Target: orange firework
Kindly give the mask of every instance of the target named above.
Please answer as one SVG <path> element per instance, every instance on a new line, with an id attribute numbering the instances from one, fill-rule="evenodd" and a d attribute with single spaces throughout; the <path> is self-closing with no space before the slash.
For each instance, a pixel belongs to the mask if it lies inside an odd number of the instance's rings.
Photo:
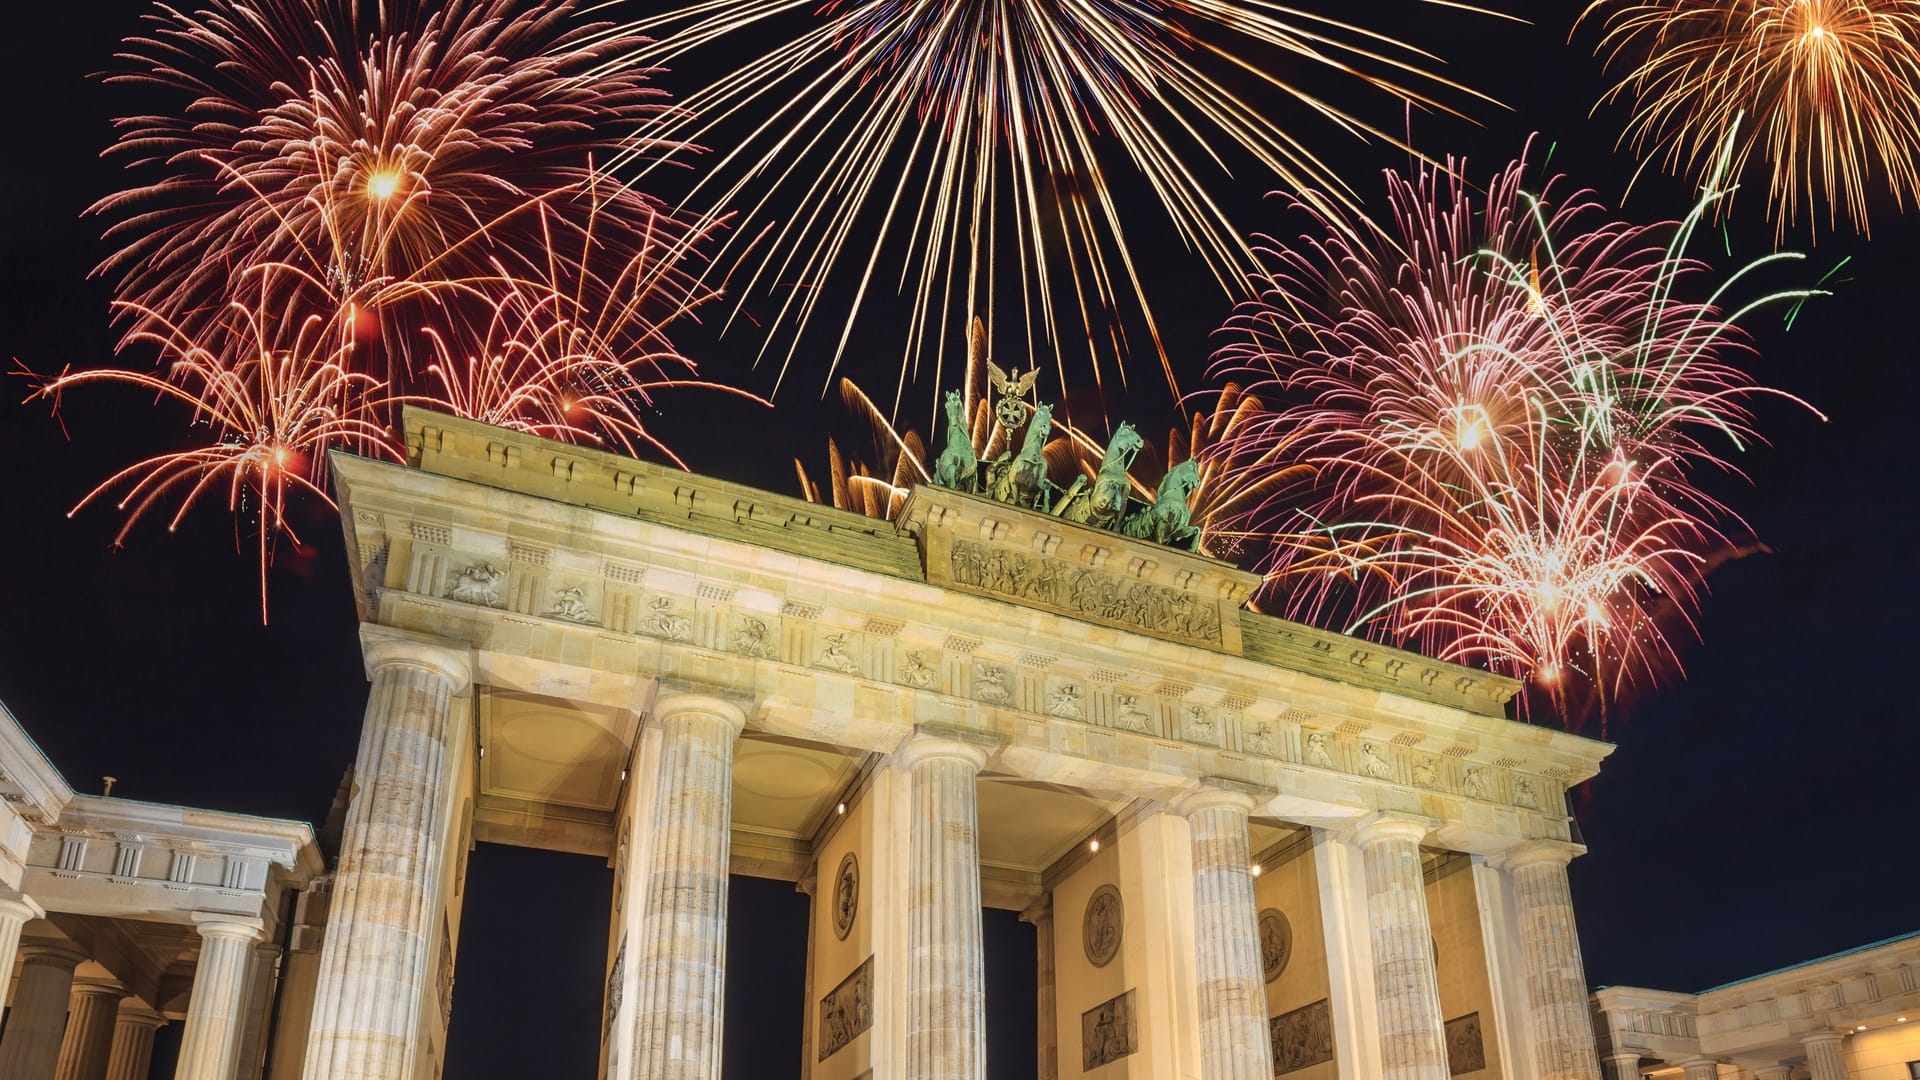
<path id="1" fill-rule="evenodd" d="M 1623 139 L 1650 160 L 1661 159 L 1670 170 L 1704 179 L 1713 172 L 1723 141 L 1747 112 L 1753 121 L 1734 145 L 1734 175 L 1739 175 L 1757 148 L 1770 167 L 1769 210 L 1781 235 L 1803 202 L 1825 201 L 1830 229 L 1843 207 L 1855 229 L 1867 233 L 1869 189 L 1886 188 L 1901 209 L 1920 196 L 1920 0 L 1596 0 L 1582 16 L 1603 18 L 1606 32 L 1599 46 L 1609 66 L 1628 69 L 1602 100 L 1630 99 L 1633 113 Z"/>
<path id="2" fill-rule="evenodd" d="M 401 456 L 384 426 L 368 415 L 383 384 L 371 376 L 351 370 L 356 312 L 351 307 L 331 317 L 301 313 L 300 295 L 322 287 L 320 282 L 289 267 L 271 264 L 247 270 L 236 292 L 249 299 L 235 299 L 198 334 L 189 333 L 151 309 L 130 310 L 138 324 L 130 343 L 150 343 L 160 350 L 163 374 L 109 367 L 61 374 L 41 387 L 37 394 L 51 399 L 79 384 L 123 383 L 187 405 L 206 434 L 197 446 L 150 456 L 116 472 L 81 499 L 73 513 L 111 490 L 123 491 L 116 505 L 128 513 L 115 544 L 159 501 L 178 494 L 180 501 L 167 522 L 171 531 L 207 493 L 224 491 L 229 510 L 252 521 L 258 545 L 263 623 L 267 612 L 267 574 L 279 537 L 299 543 L 286 513 L 288 499 L 304 491 L 333 506 L 324 486 L 325 450 L 339 446 L 400 460 Z"/>

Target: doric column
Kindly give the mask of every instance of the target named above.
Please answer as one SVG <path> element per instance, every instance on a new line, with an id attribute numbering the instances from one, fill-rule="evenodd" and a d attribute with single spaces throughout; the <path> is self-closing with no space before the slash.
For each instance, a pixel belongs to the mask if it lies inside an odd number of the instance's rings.
<path id="1" fill-rule="evenodd" d="M 1525 961 L 1534 1058 L 1539 1080 L 1601 1080 L 1583 965 L 1566 869 L 1578 849 L 1569 844 L 1529 841 L 1506 853 L 1501 862 L 1513 881 L 1516 914 Z"/>
<path id="2" fill-rule="evenodd" d="M 21 965 L 13 993 L 12 1008 L 0 1046 L 0 1076 L 10 1080 L 52 1080 L 60 1054 L 75 967 L 85 959 L 84 955 L 65 946 L 29 945 L 18 947 Z"/>
<path id="3" fill-rule="evenodd" d="M 127 992 L 116 983 L 88 980 L 75 980 L 70 993 L 67 1022 L 55 1074 L 56 1080 L 104 1080 L 108 1065 L 118 1005 Z"/>
<path id="4" fill-rule="evenodd" d="M 1021 918 L 1036 927 L 1037 1080 L 1059 1080 L 1056 987 L 1056 966 L 1052 894 L 1048 891 L 1022 913 Z"/>
<path id="5" fill-rule="evenodd" d="M 280 974 L 281 951 L 277 945 L 264 941 L 254 947 L 244 998 L 244 1022 L 235 1080 L 260 1080 L 264 1070 L 266 1046 L 268 1041 L 269 1009 L 276 994 Z"/>
<path id="6" fill-rule="evenodd" d="M 22 930 L 27 923 L 44 915 L 44 911 L 30 899 L 7 890 L 0 890 L 0 1016 L 4 1016 L 7 1002 L 11 994 L 11 983 Z"/>
<path id="7" fill-rule="evenodd" d="M 1194 906 L 1194 936 L 1202 1080 L 1269 1080 L 1273 1073 L 1251 863 L 1248 816 L 1258 801 L 1244 789 L 1209 784 L 1181 797 L 1172 808 L 1190 824 Z"/>
<path id="8" fill-rule="evenodd" d="M 105 1080 L 146 1080 L 149 1076 L 155 1033 L 167 1021 L 156 1012 L 135 998 L 123 998 L 118 1006 L 111 1050 Z"/>
<path id="9" fill-rule="evenodd" d="M 1811 1080 L 1849 1080 L 1842 1043 L 1844 1034 L 1834 1031 L 1820 1031 L 1802 1037 L 1802 1045 L 1806 1051 Z"/>
<path id="10" fill-rule="evenodd" d="M 468 686 L 470 667 L 465 651 L 407 639 L 369 636 L 363 643 L 371 689 L 353 775 L 354 789 L 346 817 L 319 967 L 303 1074 L 306 1080 L 412 1080 L 422 999 L 429 989 L 426 967 L 434 929 L 432 906 L 445 856 L 439 830 L 447 775 L 446 746 L 452 699 Z"/>
<path id="11" fill-rule="evenodd" d="M 654 797 L 652 831 L 638 962 L 638 997 L 633 1061 L 628 1075 L 642 1080 L 716 1080 L 720 1075 L 734 742 L 744 726 L 745 712 L 735 703 L 700 693 L 662 693 L 653 705 L 653 723 L 661 732 L 659 778 Z"/>
<path id="12" fill-rule="evenodd" d="M 1628 1051 L 1615 1051 L 1608 1056 L 1607 1063 L 1609 1072 L 1608 1080 L 1641 1080 L 1640 1062 L 1643 1054 L 1636 1050 Z"/>
<path id="13" fill-rule="evenodd" d="M 1715 1059 L 1701 1058 L 1694 1058 L 1680 1063 L 1684 1071 L 1685 1080 L 1717 1080 L 1718 1074 L 1718 1063 Z"/>
<path id="14" fill-rule="evenodd" d="M 176 1080 L 231 1080 L 237 1070 L 246 1017 L 245 992 L 256 945 L 264 935 L 260 926 L 243 921 L 204 917 L 197 920 L 201 942 L 175 1076 Z"/>
<path id="15" fill-rule="evenodd" d="M 910 775 L 908 896 L 909 924 L 905 1080 L 985 1080 L 984 969 L 977 826 L 977 775 L 989 757 L 985 748 L 972 742 L 922 733 L 912 736 L 896 754 L 894 763 Z"/>
<path id="16" fill-rule="evenodd" d="M 1381 1043 L 1383 1080 L 1446 1080 L 1450 1079 L 1419 844 L 1430 829 L 1426 820 L 1381 814 L 1362 824 L 1353 835 L 1362 853 Z"/>

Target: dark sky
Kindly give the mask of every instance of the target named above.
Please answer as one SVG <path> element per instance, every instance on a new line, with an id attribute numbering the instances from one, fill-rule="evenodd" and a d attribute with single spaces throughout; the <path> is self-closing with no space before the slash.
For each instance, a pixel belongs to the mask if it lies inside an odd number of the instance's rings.
<path id="1" fill-rule="evenodd" d="M 1880 205 L 1873 239 L 1821 237 L 1802 284 L 1849 256 L 1834 297 L 1810 306 L 1790 334 L 1773 317 L 1755 320 L 1758 378 L 1812 401 L 1831 422 L 1784 407 L 1762 410 L 1772 445 L 1736 457 L 1752 483 L 1722 489 L 1773 551 L 1718 569 L 1683 679 L 1642 697 L 1610 733 L 1621 748 L 1576 799 L 1590 854 L 1572 867 L 1590 981 L 1693 990 L 1920 927 L 1910 829 L 1920 728 L 1911 721 L 1907 627 L 1915 601 L 1912 454 L 1912 299 L 1920 221 Z M 272 574 L 273 624 L 260 627 L 251 555 L 217 506 L 191 515 L 176 534 L 146 523 L 121 552 L 108 550 L 119 519 L 109 507 L 65 513 L 91 485 L 132 458 L 176 443 L 181 415 L 124 393 L 77 395 L 57 422 L 12 379 L 0 403 L 0 560 L 7 584 L 0 623 L 0 696 L 79 789 L 111 772 L 129 797 L 318 820 L 354 750 L 365 691 L 338 528 L 317 510 L 301 520 L 312 548 L 282 557 Z M 146 108 L 135 93 L 90 81 L 145 6 L 134 0 L 27 5 L 0 39 L 8 128 L 0 166 L 0 353 L 43 371 L 110 359 L 106 287 L 86 274 L 106 251 L 82 208 L 123 181 L 99 159 L 114 115 Z M 462 956 L 450 1077 L 519 1076 L 505 1034 L 545 1032 L 585 1053 L 547 1075 L 589 1076 L 608 876 L 593 860 L 486 847 L 475 857 L 470 923 L 499 953 Z M 1415 121 L 1414 140 L 1429 152 L 1465 154 L 1482 177 L 1516 154 L 1530 131 L 1554 147 L 1553 167 L 1617 205 L 1634 163 L 1612 147 L 1619 112 L 1587 113 L 1602 84 L 1588 34 L 1565 44 L 1576 6 L 1531 4 L 1529 27 L 1443 12 L 1380 15 L 1377 22 L 1451 60 L 1450 73 L 1514 107 L 1474 109 L 1480 127 L 1440 117 Z M 803 377 L 784 390 L 773 414 L 693 396 L 667 401 L 658 422 L 695 468 L 792 493 L 792 456 L 824 466 L 824 429 L 838 423 L 839 407 Z M 766 933 L 754 948 L 779 959 L 770 978 L 734 990 L 728 1023 L 735 1068 L 790 1069 L 803 940 Z M 1169 347 L 1189 384 L 1197 383 L 1227 301 L 1169 268 L 1158 283 Z M 756 341 L 695 332 L 680 342 L 712 376 L 766 389 L 769 373 L 745 369 Z M 801 925 L 803 902 L 780 883 L 740 882 L 735 905 L 755 918 L 740 934 Z M 1320 135 L 1343 174 L 1378 208 L 1378 170 L 1399 163 L 1395 153 Z M 1270 185 L 1248 170 L 1217 185 L 1250 230 L 1283 228 L 1277 207 L 1256 200 Z M 1643 221 L 1677 216 L 1690 198 L 1685 185 L 1652 175 L 1635 187 L 1625 212 Z M 1741 261 L 1765 253 L 1773 236 L 1749 191 L 1723 241 Z M 1109 413 L 1164 425 L 1171 411 L 1148 362 L 1131 395 L 1108 402 Z M 1154 268 L 1192 266 L 1143 210 L 1138 240 Z M 995 930 L 997 971 L 1031 972 L 1017 924 Z M 556 980 L 551 994 L 489 993 L 488 987 L 530 977 Z M 1732 265 L 1716 235 L 1698 253 Z M 895 342 L 883 319 L 873 351 Z"/>

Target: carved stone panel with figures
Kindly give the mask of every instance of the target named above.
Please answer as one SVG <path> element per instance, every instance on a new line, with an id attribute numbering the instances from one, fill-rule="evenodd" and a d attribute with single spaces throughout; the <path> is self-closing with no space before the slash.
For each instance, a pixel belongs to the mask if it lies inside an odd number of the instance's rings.
<path id="1" fill-rule="evenodd" d="M 1269 1032 L 1276 1076 L 1333 1060 L 1333 1037 L 1329 999 L 1322 999 L 1311 1004 L 1269 1019 Z"/>
<path id="2" fill-rule="evenodd" d="M 872 1023 L 872 977 L 873 957 L 869 957 L 821 1000 L 819 1023 L 819 1060 L 824 1061 L 870 1028 Z"/>
<path id="3" fill-rule="evenodd" d="M 1083 1071 L 1090 1071 L 1135 1053 L 1139 1047 L 1138 1019 L 1134 1005 L 1134 992 L 1129 990 L 1083 1013 L 1082 1024 L 1083 1048 Z"/>
<path id="4" fill-rule="evenodd" d="M 1480 1022 L 1477 1011 L 1446 1021 L 1445 1034 L 1450 1074 L 1456 1076 L 1482 1071 L 1487 1068 Z"/>

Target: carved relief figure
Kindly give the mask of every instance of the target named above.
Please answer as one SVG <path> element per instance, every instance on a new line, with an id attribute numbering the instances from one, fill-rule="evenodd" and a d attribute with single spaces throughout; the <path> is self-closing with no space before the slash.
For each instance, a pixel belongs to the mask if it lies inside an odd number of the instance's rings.
<path id="1" fill-rule="evenodd" d="M 548 616 L 585 624 L 595 622 L 595 616 L 584 602 L 584 590 L 579 586 L 569 586 L 555 591 L 556 599 L 554 605 L 546 612 Z"/>
<path id="2" fill-rule="evenodd" d="M 1534 786 L 1528 779 L 1517 779 L 1514 785 L 1514 797 L 1513 801 L 1515 806 L 1539 811 L 1541 807 L 1539 796 Z"/>
<path id="3" fill-rule="evenodd" d="M 771 659 L 775 657 L 775 650 L 768 623 L 764 619 L 754 616 L 741 616 L 734 632 L 731 646 L 733 651 L 756 658 Z"/>
<path id="4" fill-rule="evenodd" d="M 1445 1036 L 1450 1074 L 1458 1076 L 1483 1070 L 1487 1068 L 1480 1024 L 1477 1011 L 1445 1022 Z"/>
<path id="5" fill-rule="evenodd" d="M 1264 980 L 1272 983 L 1283 973 L 1291 958 L 1292 934 L 1290 924 L 1282 912 L 1275 909 L 1266 909 L 1259 914 L 1258 923 Z"/>
<path id="6" fill-rule="evenodd" d="M 1090 1071 L 1137 1052 L 1139 1044 L 1137 1015 L 1134 1010 L 1133 991 L 1129 990 L 1084 1013 L 1082 1024 L 1083 1048 L 1083 1071 Z"/>
<path id="7" fill-rule="evenodd" d="M 643 632 L 662 637 L 671 641 L 683 641 L 689 636 L 691 629 L 691 619 L 674 614 L 674 600 L 665 596 L 656 596 L 648 603 L 651 613 L 642 625 Z"/>
<path id="8" fill-rule="evenodd" d="M 1120 893 L 1115 886 L 1108 884 L 1097 888 L 1090 898 L 1083 919 L 1083 947 L 1089 963 L 1096 967 L 1103 967 L 1112 960 L 1119 950 L 1124 928 L 1123 908 Z"/>
<path id="9" fill-rule="evenodd" d="M 1465 771 L 1463 786 L 1465 795 L 1470 798 L 1483 800 L 1489 797 L 1488 787 L 1484 768 L 1479 766 L 1468 766 Z"/>
<path id="10" fill-rule="evenodd" d="M 974 671 L 974 696 L 979 700 L 992 704 L 1006 704 L 1012 701 L 1012 692 L 1009 682 L 1009 674 L 1005 666 L 983 663 L 976 663 Z"/>
<path id="11" fill-rule="evenodd" d="M 458 573 L 447 595 L 452 600 L 492 607 L 499 607 L 501 603 L 498 588 L 505 575 L 503 571 L 483 562 L 469 566 Z"/>
<path id="12" fill-rule="evenodd" d="M 1151 714 L 1141 706 L 1139 695 L 1121 693 L 1116 696 L 1116 712 L 1114 726 L 1122 730 L 1149 734 L 1151 730 Z"/>
<path id="13" fill-rule="evenodd" d="M 1251 753 L 1269 755 L 1273 754 L 1273 731 L 1269 724 L 1262 722 L 1253 731 L 1248 733 L 1245 740 L 1245 749 Z"/>
<path id="14" fill-rule="evenodd" d="M 1269 1019 L 1269 1033 L 1276 1077 L 1281 1075 L 1333 1060 L 1333 1039 L 1329 1000 L 1323 999 L 1314 1003 Z"/>
<path id="15" fill-rule="evenodd" d="M 872 961 L 871 955 L 832 991 L 821 1000 L 820 1012 L 818 1060 L 824 1061 L 871 1027 Z"/>
<path id="16" fill-rule="evenodd" d="M 843 858 L 835 877 L 833 908 L 835 933 L 838 939 L 845 940 L 852 927 L 857 916 L 859 893 L 858 889 L 859 879 L 858 863 L 854 852 L 849 851 Z"/>
<path id="17" fill-rule="evenodd" d="M 1335 769 L 1336 767 L 1329 751 L 1329 735 L 1324 732 L 1311 732 L 1306 735 L 1305 755 L 1306 763 L 1320 768 Z"/>
<path id="18" fill-rule="evenodd" d="M 1204 706 L 1190 705 L 1184 709 L 1186 737 L 1189 741 L 1217 744 L 1217 727 L 1215 721 Z"/>
<path id="19" fill-rule="evenodd" d="M 1438 781 L 1438 761 L 1433 755 L 1425 755 L 1415 762 L 1412 771 L 1412 778 L 1415 785 L 1427 788 L 1436 788 Z"/>
<path id="20" fill-rule="evenodd" d="M 934 686 L 937 676 L 936 670 L 926 659 L 923 653 L 917 650 L 912 650 L 907 653 L 903 681 L 910 687 L 918 689 L 929 689 Z"/>
<path id="21" fill-rule="evenodd" d="M 956 540 L 951 551 L 950 566 L 954 584 L 1012 598 L 1037 602 L 1074 615 L 1087 616 L 1135 626 L 1160 634 L 1217 643 L 1222 640 L 1219 605 L 1176 589 L 1110 575 L 1094 569 L 1006 550 L 976 541 Z"/>
<path id="22" fill-rule="evenodd" d="M 1127 506 L 1131 484 L 1127 473 L 1144 442 L 1130 423 L 1121 423 L 1110 439 L 1095 477 L 1090 484 L 1085 476 L 1077 478 L 1054 509 L 1054 514 L 1067 520 L 1107 529 L 1115 528 L 1123 518 Z"/>
<path id="23" fill-rule="evenodd" d="M 846 674 L 855 675 L 859 674 L 857 665 L 848 652 L 850 646 L 848 633 L 843 632 L 826 634 L 823 639 L 824 647 L 822 654 L 816 659 L 816 665 Z"/>
<path id="24" fill-rule="evenodd" d="M 1083 719 L 1085 714 L 1083 698 L 1079 687 L 1072 684 L 1064 684 L 1049 692 L 1046 710 L 1049 715 L 1076 720 Z"/>
<path id="25" fill-rule="evenodd" d="M 611 1032 L 621 1005 L 624 991 L 624 972 L 627 941 L 624 934 L 616 951 L 616 957 L 609 977 L 606 998 L 606 1007 L 605 1026 L 607 1032 Z"/>
<path id="26" fill-rule="evenodd" d="M 950 390 L 945 395 L 944 404 L 946 423 L 943 449 L 935 460 L 932 476 L 932 484 L 972 493 L 977 487 L 977 461 L 969 432 L 969 427 L 964 400 L 960 392 Z"/>
<path id="27" fill-rule="evenodd" d="M 1361 749 L 1361 771 L 1366 777 L 1388 780 L 1393 779 L 1393 771 L 1390 763 L 1379 754 L 1374 744 L 1370 742 L 1364 742 Z"/>

